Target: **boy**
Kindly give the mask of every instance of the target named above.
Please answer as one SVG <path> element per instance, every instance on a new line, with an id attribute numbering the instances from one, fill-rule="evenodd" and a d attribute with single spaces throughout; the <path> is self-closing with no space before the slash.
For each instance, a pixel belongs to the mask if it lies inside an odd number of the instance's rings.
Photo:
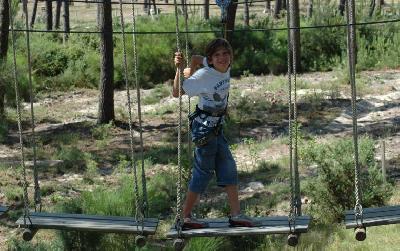
<path id="1" fill-rule="evenodd" d="M 238 198 L 237 173 L 236 164 L 230 151 L 222 130 L 222 125 L 228 102 L 230 83 L 230 67 L 233 55 L 232 48 L 227 40 L 219 38 L 212 40 L 207 46 L 205 53 L 207 57 L 197 56 L 192 56 L 191 69 L 183 69 L 183 58 L 181 53 L 175 53 L 174 63 L 177 68 L 173 86 L 173 97 L 179 97 L 179 71 L 183 70 L 186 79 L 182 84 L 181 95 L 186 94 L 191 97 L 194 96 L 199 96 L 199 103 L 196 108 L 196 111 L 190 115 L 192 140 L 196 146 L 194 152 L 194 162 L 192 172 L 192 176 L 183 209 L 183 214 L 184 218 L 183 229 L 192 229 L 209 227 L 206 223 L 197 220 L 191 216 L 191 212 L 201 193 L 203 193 L 214 172 L 216 173 L 218 186 L 224 187 L 227 194 L 230 207 L 230 215 L 229 222 L 231 226 L 242 226 L 251 227 L 256 225 L 254 221 L 249 217 L 240 213 L 240 206 Z M 196 68 L 202 64 L 204 67 L 195 72 Z"/>

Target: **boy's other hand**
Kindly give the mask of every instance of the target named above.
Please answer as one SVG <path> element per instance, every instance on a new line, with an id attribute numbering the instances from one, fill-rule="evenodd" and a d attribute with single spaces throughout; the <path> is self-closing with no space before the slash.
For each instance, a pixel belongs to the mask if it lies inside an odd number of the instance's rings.
<path id="1" fill-rule="evenodd" d="M 175 52 L 174 63 L 176 67 L 177 68 L 181 69 L 182 68 L 183 56 L 181 52 Z"/>
<path id="2" fill-rule="evenodd" d="M 184 78 L 186 78 L 186 79 L 190 77 L 192 75 L 191 72 L 191 68 L 185 68 L 183 71 Z"/>

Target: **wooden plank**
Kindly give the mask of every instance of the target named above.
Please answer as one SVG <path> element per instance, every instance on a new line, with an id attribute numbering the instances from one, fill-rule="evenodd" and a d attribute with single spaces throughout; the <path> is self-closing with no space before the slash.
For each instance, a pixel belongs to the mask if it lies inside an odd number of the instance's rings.
<path id="1" fill-rule="evenodd" d="M 400 223 L 400 206 L 393 206 L 391 207 L 373 208 L 369 208 L 363 209 L 363 214 L 362 225 L 366 227 L 393 224 Z M 346 228 L 354 228 L 358 226 L 355 220 L 354 211 L 350 210 L 346 212 L 345 222 Z"/>
<path id="2" fill-rule="evenodd" d="M 200 221 L 209 222 L 209 228 L 184 230 L 181 234 L 181 237 L 200 237 L 223 236 L 235 236 L 250 235 L 273 234 L 286 234 L 290 233 L 288 217 L 271 217 L 272 220 L 269 220 L 269 217 L 262 217 L 258 218 L 253 218 L 257 221 L 260 222 L 260 226 L 254 227 L 230 227 L 229 223 L 227 218 L 221 219 L 203 219 Z M 309 224 L 312 218 L 308 216 L 302 216 L 297 218 L 295 226 L 296 232 L 300 233 L 304 233 L 308 231 Z M 172 238 L 178 237 L 178 233 L 173 226 L 170 231 L 167 235 L 167 237 Z"/>
<path id="3" fill-rule="evenodd" d="M 369 212 L 365 213 L 363 210 L 363 218 L 372 218 L 392 216 L 400 215 L 400 209 L 396 210 L 386 211 L 377 211 L 377 210 L 373 212 Z M 353 214 L 347 214 L 345 218 L 347 220 L 351 220 L 355 218 L 354 213 L 353 211 Z"/>
<path id="4" fill-rule="evenodd" d="M 372 213 L 377 211 L 381 212 L 386 211 L 395 211 L 400 210 L 400 206 L 386 206 L 384 207 L 367 208 L 363 208 L 363 213 Z M 354 210 L 346 210 L 345 213 L 345 215 L 354 215 Z"/>
<path id="5" fill-rule="evenodd" d="M 30 212 L 30 216 L 50 217 L 65 218 L 87 219 L 92 219 L 97 220 L 95 219 L 103 220 L 124 221 L 134 221 L 136 220 L 132 217 L 120 216 L 109 216 L 93 215 L 77 214 L 57 213 L 37 212 Z M 146 218 L 145 222 L 150 222 L 157 223 L 160 221 L 156 218 Z"/>
<path id="6" fill-rule="evenodd" d="M 43 216 L 39 213 L 34 213 L 24 220 L 24 217 L 19 218 L 16 223 L 21 228 L 52 229 L 65 230 L 88 231 L 95 231 L 109 233 L 119 233 L 142 234 L 142 223 L 135 221 L 135 218 L 123 217 L 123 221 L 120 216 L 115 220 L 109 216 L 102 218 L 100 216 L 84 215 L 80 219 L 77 214 L 70 217 L 66 214 L 59 215 L 57 214 L 52 215 L 46 212 Z M 143 234 L 147 235 L 154 234 L 158 225 L 158 219 L 144 219 L 144 223 Z"/>

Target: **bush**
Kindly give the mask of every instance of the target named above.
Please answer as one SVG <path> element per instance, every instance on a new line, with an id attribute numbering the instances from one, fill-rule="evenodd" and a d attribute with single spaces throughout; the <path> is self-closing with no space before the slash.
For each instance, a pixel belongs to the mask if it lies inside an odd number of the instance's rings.
<path id="1" fill-rule="evenodd" d="M 354 208 L 355 201 L 354 190 L 354 182 L 353 143 L 351 139 L 342 139 L 320 145 L 313 141 L 308 141 L 301 147 L 300 156 L 303 165 L 317 165 L 318 176 L 312 180 L 308 181 L 305 191 L 306 195 L 311 197 L 310 212 L 317 221 L 330 223 L 342 220 L 344 210 Z M 374 140 L 364 137 L 359 140 L 359 164 L 362 171 L 359 180 L 362 192 L 362 207 L 380 206 L 384 204 L 385 200 L 389 198 L 391 194 L 391 186 L 383 182 L 383 178 L 375 164 L 374 159 Z"/>

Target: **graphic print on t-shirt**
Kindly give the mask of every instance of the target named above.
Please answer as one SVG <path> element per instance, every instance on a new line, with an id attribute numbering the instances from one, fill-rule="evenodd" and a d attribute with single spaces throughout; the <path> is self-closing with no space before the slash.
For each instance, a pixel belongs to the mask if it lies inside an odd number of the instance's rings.
<path id="1" fill-rule="evenodd" d="M 227 72 L 223 73 L 217 71 L 213 68 L 208 67 L 204 67 L 196 72 L 189 78 L 185 80 L 182 87 L 186 94 L 190 96 L 199 96 L 199 102 L 198 107 L 203 110 L 210 112 L 222 112 L 225 108 L 227 104 L 230 85 L 230 75 L 229 68 Z M 208 117 L 206 118 L 196 118 L 197 121 L 209 127 L 215 126 L 219 118 L 217 117 Z"/>

